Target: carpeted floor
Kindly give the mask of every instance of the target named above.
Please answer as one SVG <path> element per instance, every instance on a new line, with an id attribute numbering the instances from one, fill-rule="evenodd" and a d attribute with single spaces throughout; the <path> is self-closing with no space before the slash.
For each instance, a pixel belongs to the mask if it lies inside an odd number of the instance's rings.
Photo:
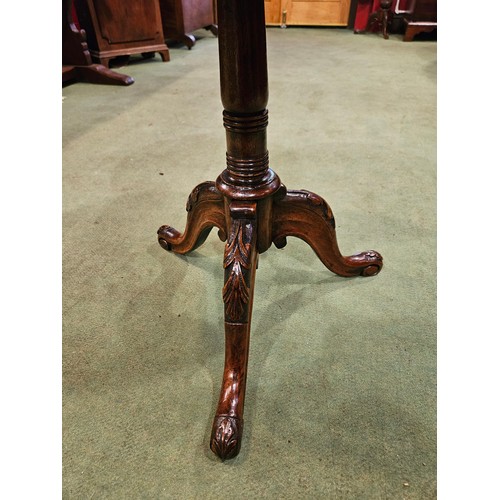
<path id="1" fill-rule="evenodd" d="M 133 59 L 119 71 L 135 77 L 132 87 L 119 87 L 79 83 L 64 87 L 63 120 L 63 499 L 207 499 L 211 498 L 330 499 L 433 499 L 436 495 L 436 41 L 403 42 L 399 36 L 356 35 L 345 29 L 268 29 L 269 107 L 268 143 L 271 165 L 289 189 L 308 189 L 325 198 L 335 213 L 340 250 L 346 255 L 373 248 L 384 256 L 384 270 L 376 277 L 345 279 L 328 272 L 305 242 L 291 238 L 283 251 L 273 247 L 261 256 L 257 274 L 245 416 L 245 433 L 238 458 L 222 463 L 208 450 L 211 423 L 218 397 L 223 364 L 222 281 L 222 244 L 214 231 L 200 249 L 185 258 L 168 253 L 157 244 L 156 231 L 162 223 L 184 229 L 186 197 L 199 182 L 215 179 L 225 166 L 225 139 L 219 90 L 217 39 L 203 30 L 193 50 L 171 46 L 171 61 Z"/>

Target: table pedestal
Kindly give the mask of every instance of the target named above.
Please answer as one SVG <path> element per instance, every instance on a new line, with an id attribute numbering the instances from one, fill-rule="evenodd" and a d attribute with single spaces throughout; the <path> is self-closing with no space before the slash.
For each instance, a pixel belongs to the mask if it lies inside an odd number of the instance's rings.
<path id="1" fill-rule="evenodd" d="M 346 257 L 341 254 L 337 244 L 334 217 L 328 204 L 316 194 L 303 190 L 287 190 L 275 172 L 270 169 L 266 140 L 268 91 L 264 0 L 218 0 L 219 54 L 222 104 L 224 108 L 223 116 L 227 145 L 227 166 L 215 182 L 205 182 L 194 188 L 187 201 L 187 224 L 183 234 L 168 225 L 161 226 L 158 232 L 158 241 L 164 249 L 186 255 L 204 242 L 213 227 L 217 227 L 220 240 L 226 241 L 223 261 L 224 275 L 223 298 L 225 325 L 225 364 L 219 401 L 213 425 L 210 447 L 222 460 L 235 457 L 240 450 L 243 425 L 243 413 L 255 277 L 259 254 L 264 252 L 273 244 L 280 249 L 284 247 L 288 236 L 300 237 L 310 245 L 327 268 L 336 274 L 347 277 L 376 275 L 382 267 L 382 256 L 373 250 Z"/>

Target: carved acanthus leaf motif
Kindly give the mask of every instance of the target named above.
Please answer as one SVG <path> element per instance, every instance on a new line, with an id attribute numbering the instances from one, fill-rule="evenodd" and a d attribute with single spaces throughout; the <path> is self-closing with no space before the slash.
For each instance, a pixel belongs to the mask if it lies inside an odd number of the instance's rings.
<path id="1" fill-rule="evenodd" d="M 249 288 L 245 280 L 243 268 L 248 270 L 250 258 L 250 243 L 245 242 L 244 236 L 245 230 L 251 227 L 245 225 L 243 221 L 235 221 L 226 247 L 224 259 L 224 269 L 232 266 L 228 277 L 223 288 L 223 300 L 225 304 L 225 311 L 228 318 L 234 322 L 240 319 L 249 300 L 250 294 Z"/>
<path id="2" fill-rule="evenodd" d="M 241 267 L 239 262 L 235 262 L 230 275 L 223 288 L 223 300 L 226 305 L 225 311 L 228 318 L 234 321 L 240 319 L 244 311 L 245 306 L 248 302 L 249 298 L 249 289 L 245 281 Z"/>
<path id="3" fill-rule="evenodd" d="M 212 436 L 211 445 L 213 451 L 223 460 L 234 457 L 238 453 L 239 443 L 239 434 L 237 420 L 231 417 L 225 416 L 218 418 L 215 423 Z"/>

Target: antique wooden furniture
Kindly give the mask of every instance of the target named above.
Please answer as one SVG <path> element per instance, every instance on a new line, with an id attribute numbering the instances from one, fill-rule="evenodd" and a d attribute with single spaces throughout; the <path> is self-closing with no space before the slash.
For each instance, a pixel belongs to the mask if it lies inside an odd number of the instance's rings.
<path id="1" fill-rule="evenodd" d="M 383 38 L 388 40 L 388 28 L 392 19 L 392 0 L 380 0 L 380 5 L 378 10 L 371 14 L 368 20 L 366 31 L 370 31 L 374 27 L 378 27 L 378 29 L 382 29 Z"/>
<path id="2" fill-rule="evenodd" d="M 411 13 L 404 18 L 406 26 L 403 41 L 412 41 L 417 34 L 425 32 L 429 33 L 437 29 L 437 0 L 414 0 L 411 9 Z"/>
<path id="3" fill-rule="evenodd" d="M 169 61 L 169 50 L 164 40 L 158 0 L 76 0 L 75 4 L 77 8 L 79 23 L 86 32 L 91 56 L 108 68 L 110 59 L 120 56 L 143 54 L 146 58 L 158 51 L 163 61 Z"/>
<path id="4" fill-rule="evenodd" d="M 72 0 L 62 0 L 62 84 L 66 83 L 70 81 L 84 81 L 90 83 L 125 85 L 129 85 L 134 83 L 133 77 L 114 72 L 102 65 L 92 63 L 91 57 L 87 46 L 85 32 L 76 28 L 72 15 Z"/>
<path id="5" fill-rule="evenodd" d="M 160 0 L 160 7 L 163 30 L 165 38 L 181 42 L 183 43 L 190 49 L 196 44 L 196 38 L 191 32 L 203 28 L 210 30 L 216 37 L 218 31 L 214 4 L 214 0 Z"/>
<path id="6" fill-rule="evenodd" d="M 187 224 L 183 234 L 168 225 L 161 226 L 158 231 L 158 241 L 164 249 L 183 255 L 200 246 L 205 240 L 213 227 L 217 227 L 219 238 L 226 242 L 223 261 L 224 275 L 223 298 L 225 325 L 225 364 L 219 401 L 213 425 L 210 445 L 213 452 L 223 460 L 237 455 L 241 444 L 243 424 L 243 414 L 255 276 L 259 254 L 265 252 L 273 244 L 280 249 L 284 247 L 288 236 L 300 237 L 310 245 L 327 268 L 333 272 L 346 277 L 376 275 L 382 267 L 382 256 L 373 250 L 346 257 L 342 256 L 337 244 L 334 218 L 330 206 L 319 196 L 306 190 L 289 190 L 281 183 L 277 174 L 269 168 L 269 158 L 266 141 L 268 88 L 264 0 L 218 0 L 220 79 L 224 126 L 226 130 L 226 167 L 215 182 L 205 182 L 194 188 L 187 201 Z"/>
<path id="7" fill-rule="evenodd" d="M 348 24 L 351 0 L 265 0 L 265 19 L 267 25 L 280 25 L 283 27 L 295 25 L 310 26 L 347 26 Z"/>

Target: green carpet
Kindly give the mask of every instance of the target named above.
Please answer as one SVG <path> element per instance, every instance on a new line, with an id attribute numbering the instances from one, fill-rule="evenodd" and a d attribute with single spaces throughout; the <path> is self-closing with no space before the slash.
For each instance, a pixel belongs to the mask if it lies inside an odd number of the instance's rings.
<path id="1" fill-rule="evenodd" d="M 289 189 L 308 189 L 325 198 L 335 213 L 339 245 L 344 256 L 373 248 L 384 256 L 384 268 L 377 277 L 345 279 L 328 272 L 305 242 L 291 237 L 283 251 L 273 247 L 261 256 L 257 274 L 242 450 L 236 459 L 222 463 L 208 450 L 211 423 L 217 402 L 223 366 L 222 263 L 223 246 L 214 230 L 204 245 L 185 258 L 165 252 L 156 241 L 156 229 L 165 223 L 184 230 L 186 197 L 198 183 L 215 179 L 225 166 L 225 139 L 219 90 L 217 39 L 203 30 L 194 48 L 170 47 L 171 61 L 132 59 L 128 66 L 116 69 L 136 79 L 130 88 L 79 83 L 64 87 L 63 120 L 63 499 L 208 499 L 225 498 L 316 499 L 433 499 L 436 492 L 436 41 L 404 42 L 396 35 L 387 40 L 375 35 L 355 35 L 347 29 L 268 29 L 269 103 L 268 143 L 271 166 Z"/>

